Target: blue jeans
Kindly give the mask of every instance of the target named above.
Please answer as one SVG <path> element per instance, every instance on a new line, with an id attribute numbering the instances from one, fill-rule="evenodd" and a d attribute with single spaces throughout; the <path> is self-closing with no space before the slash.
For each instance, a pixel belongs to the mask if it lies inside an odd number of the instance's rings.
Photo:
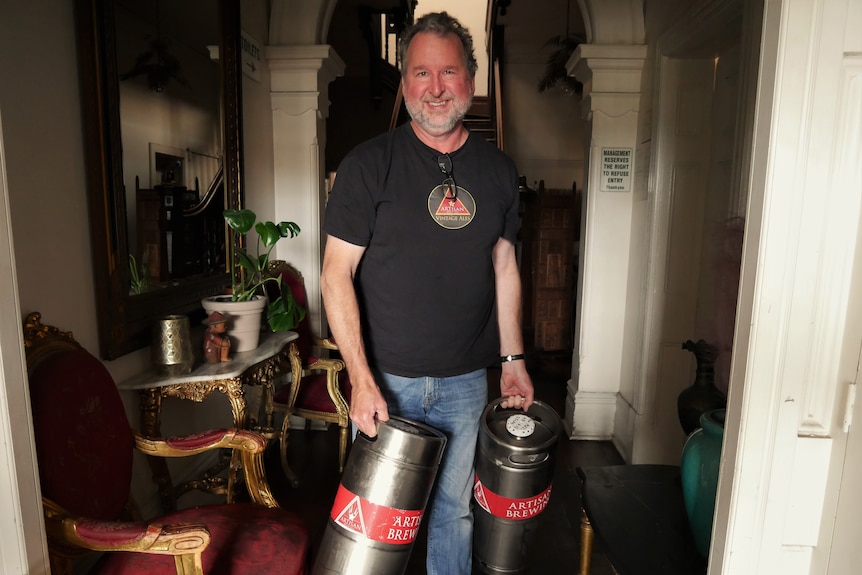
<path id="1" fill-rule="evenodd" d="M 483 369 L 466 374 L 442 378 L 427 377 L 411 378 L 378 373 L 377 381 L 388 404 L 388 413 L 427 424 L 445 434 L 447 442 L 426 512 L 428 535 L 426 567 L 428 575 L 470 575 L 472 568 L 472 533 L 473 521 L 471 507 L 474 461 L 480 418 L 487 404 L 487 371 Z"/>

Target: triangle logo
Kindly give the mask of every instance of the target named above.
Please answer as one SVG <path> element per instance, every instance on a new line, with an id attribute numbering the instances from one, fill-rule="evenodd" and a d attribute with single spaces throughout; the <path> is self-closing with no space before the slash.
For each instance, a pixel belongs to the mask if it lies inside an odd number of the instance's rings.
<path id="1" fill-rule="evenodd" d="M 348 530 L 367 537 L 365 524 L 359 497 L 355 496 L 342 510 L 334 519 L 336 523 Z"/>
<path id="2" fill-rule="evenodd" d="M 460 198 L 453 199 L 447 195 L 440 203 L 434 215 L 441 216 L 449 216 L 458 215 L 469 216 L 472 214 L 462 202 Z"/>
<path id="3" fill-rule="evenodd" d="M 484 487 L 479 479 L 477 478 L 474 485 L 473 491 L 475 500 L 486 512 L 491 513 L 485 494 Z"/>

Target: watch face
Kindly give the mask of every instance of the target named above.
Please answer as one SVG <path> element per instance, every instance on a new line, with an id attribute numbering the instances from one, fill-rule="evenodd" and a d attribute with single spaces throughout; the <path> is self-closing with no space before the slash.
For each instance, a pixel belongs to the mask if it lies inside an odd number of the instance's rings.
<path id="1" fill-rule="evenodd" d="M 535 430 L 535 423 L 533 419 L 524 414 L 516 414 L 509 417 L 506 422 L 506 430 L 513 436 L 519 438 L 529 437 Z"/>

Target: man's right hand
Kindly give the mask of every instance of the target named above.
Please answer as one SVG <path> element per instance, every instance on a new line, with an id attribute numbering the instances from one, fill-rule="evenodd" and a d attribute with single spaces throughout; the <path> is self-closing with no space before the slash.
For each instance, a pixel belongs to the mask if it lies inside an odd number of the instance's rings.
<path id="1" fill-rule="evenodd" d="M 370 437 L 377 437 L 377 421 L 384 422 L 389 420 L 387 404 L 382 395 L 377 385 L 372 381 L 371 382 L 357 385 L 353 383 L 351 393 L 350 418 L 360 431 Z"/>

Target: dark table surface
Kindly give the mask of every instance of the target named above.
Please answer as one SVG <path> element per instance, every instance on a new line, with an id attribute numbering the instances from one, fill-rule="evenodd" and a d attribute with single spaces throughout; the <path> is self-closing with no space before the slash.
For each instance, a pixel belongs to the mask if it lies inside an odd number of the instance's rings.
<path id="1" fill-rule="evenodd" d="M 685 510 L 679 467 L 668 465 L 620 465 L 599 467 L 579 467 L 576 471 L 583 482 L 582 503 L 603 551 L 620 575 L 700 575 L 706 572 L 706 560 L 698 553 Z"/>

